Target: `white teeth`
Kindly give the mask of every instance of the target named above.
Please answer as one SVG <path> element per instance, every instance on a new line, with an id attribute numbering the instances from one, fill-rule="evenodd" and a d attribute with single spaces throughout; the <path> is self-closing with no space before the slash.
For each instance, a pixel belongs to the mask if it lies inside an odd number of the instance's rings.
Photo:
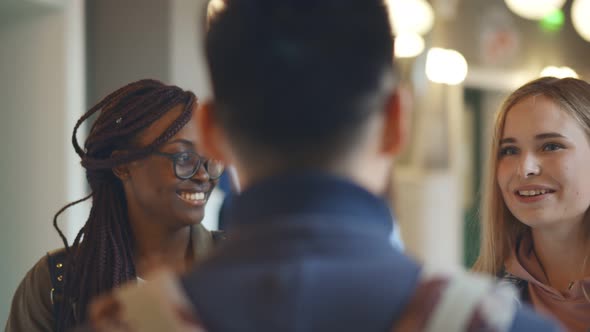
<path id="1" fill-rule="evenodd" d="M 182 192 L 181 191 L 180 195 L 184 200 L 191 201 L 205 200 L 205 193 L 201 192 L 194 193 Z"/>
<path id="2" fill-rule="evenodd" d="M 549 191 L 544 189 L 543 189 L 540 189 L 536 190 L 522 190 L 518 191 L 519 195 L 524 196 L 533 196 L 545 194 Z"/>

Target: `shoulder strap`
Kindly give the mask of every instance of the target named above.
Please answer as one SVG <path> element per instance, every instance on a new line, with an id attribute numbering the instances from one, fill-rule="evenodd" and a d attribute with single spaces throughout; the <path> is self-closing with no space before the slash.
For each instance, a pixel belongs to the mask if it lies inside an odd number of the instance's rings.
<path id="1" fill-rule="evenodd" d="M 518 303 L 524 302 L 526 303 L 530 302 L 528 291 L 528 281 L 520 278 L 508 272 L 503 271 L 500 276 L 500 282 L 509 284 L 513 285 L 517 289 L 520 296 L 518 299 Z"/>
<path id="2" fill-rule="evenodd" d="M 478 276 L 463 274 L 453 275 L 444 291 L 442 292 L 440 300 L 428 322 L 425 329 L 426 332 L 445 331 L 467 331 L 469 325 L 478 305 L 492 288 L 493 285 L 492 280 Z"/>
<path id="3" fill-rule="evenodd" d="M 479 275 L 469 274 L 463 272 L 443 273 L 423 270 L 417 287 L 404 312 L 395 324 L 391 331 L 404 331 L 408 330 L 429 332 L 440 331 L 479 331 L 484 330 L 505 331 L 510 328 L 516 309 L 515 292 L 514 288 L 508 285 L 498 285 L 493 279 Z"/>
<path id="4" fill-rule="evenodd" d="M 211 231 L 211 233 L 213 241 L 214 246 L 218 246 L 223 243 L 226 239 L 227 238 L 226 235 L 225 231 L 221 230 L 214 230 L 216 231 Z"/>
<path id="5" fill-rule="evenodd" d="M 57 317 L 59 306 L 63 298 L 63 280 L 65 271 L 66 251 L 63 249 L 47 253 L 48 260 L 48 264 L 50 275 L 52 287 L 50 291 L 50 296 L 51 302 L 53 306 L 54 321 L 57 322 L 58 321 Z"/>

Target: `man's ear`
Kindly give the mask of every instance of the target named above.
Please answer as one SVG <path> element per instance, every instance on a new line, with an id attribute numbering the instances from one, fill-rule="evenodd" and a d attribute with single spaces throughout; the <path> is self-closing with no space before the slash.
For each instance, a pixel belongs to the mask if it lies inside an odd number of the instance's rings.
<path id="1" fill-rule="evenodd" d="M 382 151 L 387 154 L 396 155 L 401 152 L 405 144 L 408 134 L 408 130 L 405 111 L 403 110 L 400 92 L 396 90 L 395 92 L 391 94 L 386 103 L 384 123 L 384 132 L 382 146 Z"/>
<path id="2" fill-rule="evenodd" d="M 220 160 L 228 164 L 230 163 L 230 158 L 227 147 L 227 137 L 224 130 L 218 123 L 215 116 L 216 109 L 214 102 L 208 101 L 200 105 L 197 109 L 198 144 L 198 148 L 203 154 L 209 158 Z"/>
<path id="3" fill-rule="evenodd" d="M 129 164 L 123 164 L 113 167 L 112 170 L 113 174 L 123 182 L 130 178 Z M 115 157 L 120 155 L 125 154 L 125 152 L 116 150 L 111 153 L 111 157 Z"/>

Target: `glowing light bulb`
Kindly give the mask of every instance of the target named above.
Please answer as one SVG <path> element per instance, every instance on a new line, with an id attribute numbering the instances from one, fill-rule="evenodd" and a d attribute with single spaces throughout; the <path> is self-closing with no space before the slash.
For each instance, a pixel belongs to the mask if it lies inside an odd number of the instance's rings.
<path id="1" fill-rule="evenodd" d="M 540 76 L 541 77 L 551 77 L 562 78 L 569 77 L 578 78 L 578 74 L 571 68 L 564 66 L 565 67 L 547 66 L 541 71 Z"/>
<path id="2" fill-rule="evenodd" d="M 415 33 L 408 32 L 406 33 L 402 33 L 396 36 L 395 41 L 395 57 L 400 58 L 407 58 L 414 57 L 418 55 L 423 52 L 424 48 L 424 42 L 423 38 L 419 35 Z"/>
<path id="3" fill-rule="evenodd" d="M 440 83 L 452 85 L 456 85 L 462 83 L 466 78 L 468 70 L 468 65 L 462 54 L 455 50 L 439 48 L 431 48 L 428 52 L 426 62 L 426 74 L 429 80 L 436 83 Z"/>
<path id="4" fill-rule="evenodd" d="M 571 12 L 572 22 L 575 29 L 580 35 L 584 39 L 590 42 L 590 0 L 575 0 L 572 5 Z"/>
<path id="5" fill-rule="evenodd" d="M 412 32 L 421 35 L 423 35 L 430 31 L 434 22 L 434 12 L 432 7 L 426 0 L 387 0 L 389 12 L 392 23 L 393 32 L 397 37 L 399 34 Z"/>
<path id="6" fill-rule="evenodd" d="M 504 0 L 509 9 L 516 14 L 524 18 L 532 20 L 539 20 L 550 14 L 556 10 L 562 8 L 566 0 Z"/>

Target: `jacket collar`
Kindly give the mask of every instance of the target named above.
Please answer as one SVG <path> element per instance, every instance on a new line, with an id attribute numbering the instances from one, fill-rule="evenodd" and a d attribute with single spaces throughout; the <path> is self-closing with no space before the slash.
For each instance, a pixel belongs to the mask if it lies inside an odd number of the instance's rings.
<path id="1" fill-rule="evenodd" d="M 232 225 L 244 226 L 251 224 L 270 223 L 286 219 L 280 218 L 285 216 L 294 217 L 308 215 L 321 215 L 331 217 L 323 219 L 327 223 L 339 223 L 343 219 L 367 226 L 372 225 L 384 228 L 385 234 L 390 234 L 393 225 L 392 212 L 385 200 L 374 195 L 347 179 L 330 174 L 317 172 L 299 172 L 270 177 L 253 185 L 241 194 L 233 198 L 228 212 Z M 287 222 L 291 222 L 297 218 L 288 218 Z"/>

